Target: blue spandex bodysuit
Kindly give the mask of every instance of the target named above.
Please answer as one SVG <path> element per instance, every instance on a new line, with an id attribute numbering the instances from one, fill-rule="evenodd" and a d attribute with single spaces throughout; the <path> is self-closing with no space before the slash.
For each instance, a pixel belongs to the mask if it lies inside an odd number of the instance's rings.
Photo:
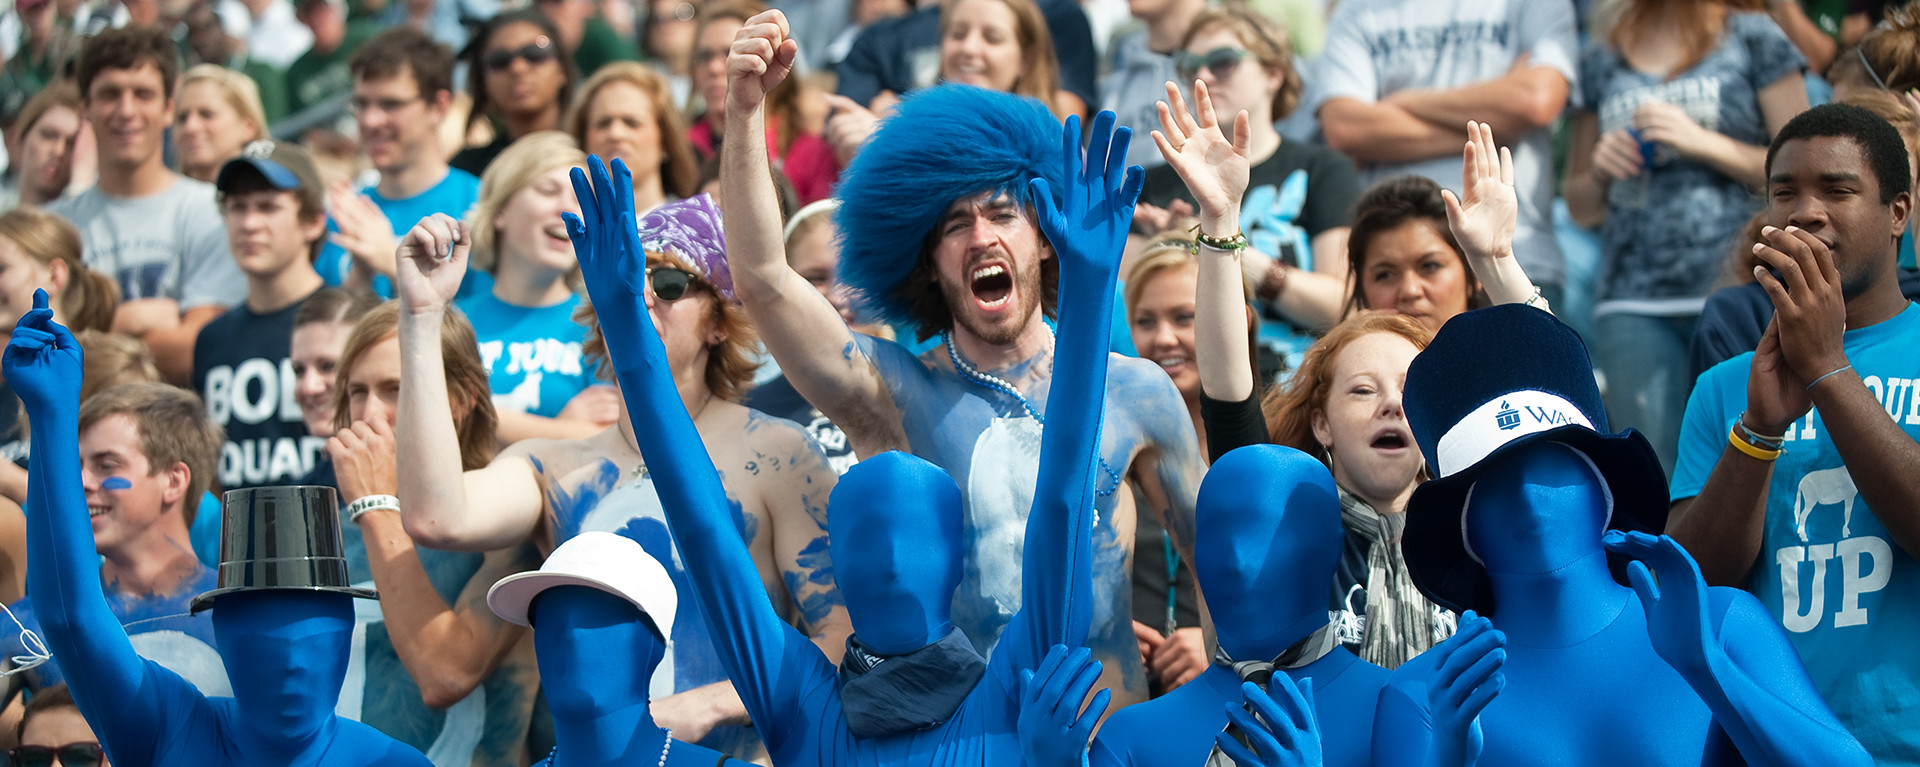
<path id="1" fill-rule="evenodd" d="M 48 646 L 61 665 L 75 701 L 117 767 L 232 765 L 366 765 L 428 767 L 425 756 L 364 724 L 336 717 L 333 712 L 347 668 L 353 625 L 352 597 L 337 593 L 287 590 L 241 591 L 220 597 L 213 615 L 215 636 L 235 697 L 207 697 L 175 673 L 138 656 L 102 592 L 78 461 L 77 394 L 82 379 L 81 350 L 67 330 L 52 321 L 44 292 L 36 292 L 35 308 L 21 319 L 0 363 L 34 423 L 27 505 L 30 594 Z"/>
<path id="2" fill-rule="evenodd" d="M 1455 736 L 1435 730 L 1434 721 L 1458 720 L 1429 706 L 1428 686 L 1448 640 L 1395 670 L 1380 700 L 1374 744 L 1377 765 L 1476 764 L 1488 767 L 1531 765 L 1868 765 L 1872 760 L 1819 697 L 1783 630 L 1753 596 L 1737 589 L 1706 586 L 1692 560 L 1671 539 L 1638 533 L 1605 533 L 1611 501 L 1594 464 L 1577 450 L 1557 442 L 1541 441 L 1498 459 L 1475 483 L 1465 514 L 1466 541 L 1490 574 L 1497 609 L 1489 611 L 1492 626 L 1505 634 L 1504 687 L 1477 717 L 1485 744 L 1477 759 L 1445 745 Z M 1661 575 L 1652 609 L 1643 606 L 1643 595 L 1614 581 L 1605 558 L 1608 549 L 1635 556 Z"/>
<path id="3" fill-rule="evenodd" d="M 1220 648 L 1237 661 L 1271 661 L 1329 624 L 1325 595 L 1331 591 L 1344 541 L 1337 490 L 1325 466 L 1296 449 L 1258 444 L 1234 450 L 1213 463 L 1199 491 L 1196 513 L 1195 575 L 1207 600 Z M 1229 667 L 1214 662 L 1198 678 L 1157 699 L 1119 710 L 1105 723 L 1090 752 L 1092 765 L 1138 765 L 1142 767 L 1201 767 L 1214 747 L 1215 737 L 1229 723 L 1223 707 L 1242 702 L 1241 676 Z M 1371 738 L 1376 701 L 1389 672 L 1354 655 L 1336 642 L 1322 657 L 1285 671 L 1293 680 L 1313 679 L 1313 704 L 1321 731 L 1322 761 L 1330 767 L 1366 767 L 1371 764 Z"/>

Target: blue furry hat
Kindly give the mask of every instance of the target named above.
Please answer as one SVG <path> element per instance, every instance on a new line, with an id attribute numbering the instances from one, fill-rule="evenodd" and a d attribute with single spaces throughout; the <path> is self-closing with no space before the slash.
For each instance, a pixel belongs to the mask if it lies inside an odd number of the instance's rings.
<path id="1" fill-rule="evenodd" d="M 835 221 L 842 238 L 838 279 L 853 288 L 864 311 L 906 329 L 919 327 L 911 311 L 911 289 L 903 285 L 919 261 L 928 236 L 954 201 L 985 192 L 1006 192 L 1024 205 L 1032 204 L 1028 183 L 1034 177 L 1046 178 L 1057 202 L 1063 188 L 1061 124 L 1039 100 L 965 85 L 948 84 L 912 92 L 880 126 L 841 178 L 837 191 L 843 202 Z"/>

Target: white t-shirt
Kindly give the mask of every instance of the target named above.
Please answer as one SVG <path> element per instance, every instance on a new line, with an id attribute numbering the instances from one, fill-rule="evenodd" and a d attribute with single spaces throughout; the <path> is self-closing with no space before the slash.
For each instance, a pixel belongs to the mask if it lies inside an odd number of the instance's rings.
<path id="1" fill-rule="evenodd" d="M 1530 55 L 1532 65 L 1556 69 L 1567 79 L 1570 93 L 1576 92 L 1579 51 L 1574 10 L 1569 0 L 1346 0 L 1340 3 L 1330 21 L 1326 45 L 1309 82 L 1308 112 L 1315 115 L 1329 98 L 1352 98 L 1369 105 L 1401 90 L 1459 88 L 1506 75 L 1521 54 Z M 1524 136 L 1495 136 L 1497 142 L 1513 147 L 1520 222 L 1513 246 L 1521 264 L 1535 282 L 1558 284 L 1563 281 L 1562 257 L 1553 236 L 1551 217 L 1553 170 L 1550 132 L 1544 128 Z M 1462 158 L 1457 153 L 1401 165 L 1361 166 L 1362 182 L 1368 186 L 1385 179 L 1408 174 L 1424 175 L 1459 194 Z"/>
<path id="2" fill-rule="evenodd" d="M 178 175 L 173 184 L 164 191 L 144 197 L 125 198 L 108 195 L 97 186 L 77 196 L 50 203 L 46 209 L 70 220 L 81 232 L 85 264 L 114 278 L 120 286 L 122 302 L 154 297 L 177 300 L 182 310 L 203 306 L 229 307 L 246 299 L 246 279 L 231 256 L 224 225 L 212 185 Z"/>

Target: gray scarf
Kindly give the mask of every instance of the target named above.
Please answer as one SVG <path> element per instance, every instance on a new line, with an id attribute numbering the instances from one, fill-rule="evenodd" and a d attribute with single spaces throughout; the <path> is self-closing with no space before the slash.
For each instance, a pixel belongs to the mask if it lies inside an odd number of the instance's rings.
<path id="1" fill-rule="evenodd" d="M 1342 486 L 1339 490 L 1343 526 L 1369 541 L 1365 612 L 1366 618 L 1360 658 L 1392 670 L 1454 633 L 1457 620 L 1453 613 L 1433 604 L 1420 593 L 1412 582 L 1400 546 L 1406 514 L 1381 514 Z"/>
<path id="2" fill-rule="evenodd" d="M 1338 645 L 1336 628 L 1330 622 L 1299 641 L 1271 661 L 1237 661 L 1222 648 L 1216 647 L 1213 663 L 1233 670 L 1242 681 L 1251 681 L 1264 689 L 1273 675 L 1291 669 L 1303 667 L 1319 660 L 1332 651 Z M 1204 767 L 1236 767 L 1234 761 L 1216 744 L 1210 753 Z M 1251 750 L 1255 750 L 1236 726 L 1229 724 L 1225 730 Z"/>

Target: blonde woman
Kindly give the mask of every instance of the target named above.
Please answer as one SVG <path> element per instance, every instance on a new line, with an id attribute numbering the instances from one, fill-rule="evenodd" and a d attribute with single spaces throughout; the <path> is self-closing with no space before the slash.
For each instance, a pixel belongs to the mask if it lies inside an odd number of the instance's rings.
<path id="1" fill-rule="evenodd" d="M 475 326 L 484 365 L 488 369 L 494 404 L 499 413 L 498 438 L 503 445 L 531 437 L 560 439 L 583 438 L 599 432 L 618 419 L 618 397 L 612 388 L 598 383 L 582 356 L 583 328 L 571 319 L 581 300 L 577 292 L 579 270 L 561 213 L 580 211 L 568 174 L 573 167 L 585 166 L 586 156 L 568 135 L 555 131 L 539 131 L 514 142 L 489 165 L 482 179 L 475 215 L 473 265 L 495 277 L 491 291 L 473 294 L 457 304 Z"/>
<path id="2" fill-rule="evenodd" d="M 609 162 L 621 158 L 633 174 L 633 195 L 637 217 L 670 200 L 690 197 L 696 193 L 700 169 L 666 78 L 655 69 L 635 62 L 617 62 L 603 67 L 584 83 L 562 123 L 578 147 Z"/>
<path id="3" fill-rule="evenodd" d="M 212 64 L 200 64 L 190 68 L 183 74 L 176 98 L 175 149 L 182 175 L 212 184 L 222 164 L 239 155 L 248 142 L 267 138 L 267 124 L 257 85 L 241 72 Z"/>

